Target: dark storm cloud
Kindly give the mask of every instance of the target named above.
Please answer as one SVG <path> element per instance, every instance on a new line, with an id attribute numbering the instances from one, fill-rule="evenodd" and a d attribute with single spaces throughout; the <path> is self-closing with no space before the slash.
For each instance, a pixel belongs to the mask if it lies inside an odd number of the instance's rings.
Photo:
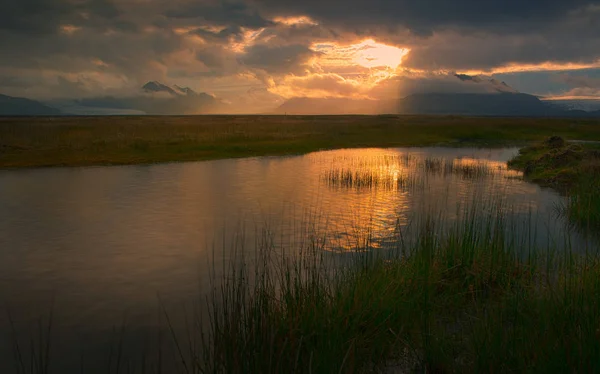
<path id="1" fill-rule="evenodd" d="M 471 69 L 478 69 L 485 70 L 511 63 L 527 63 L 534 64 L 547 62 L 562 63 L 588 63 L 596 61 L 600 56 L 600 39 L 583 35 L 584 30 L 575 30 L 566 28 L 544 34 L 522 35 L 503 35 L 475 34 L 471 35 L 455 32 L 449 32 L 431 37 L 421 43 L 415 43 L 411 48 L 411 53 L 405 58 L 403 66 L 424 69 L 448 69 L 452 70 Z"/>
<path id="2" fill-rule="evenodd" d="M 105 77 L 94 77 L 94 73 L 105 74 L 126 81 L 134 88 L 149 80 L 166 79 L 173 76 L 195 78 L 233 76 L 241 73 L 276 79 L 284 75 L 304 73 L 307 61 L 317 54 L 309 48 L 313 43 L 327 41 L 349 44 L 367 38 L 411 49 L 403 62 L 404 67 L 427 70 L 484 70 L 508 64 L 551 62 L 592 62 L 600 58 L 600 0 L 327 0 L 8 0 L 0 0 L 0 81 L 7 87 L 19 86 L 10 76 L 23 74 L 22 82 L 38 82 L 51 75 L 61 93 L 78 92 L 101 86 Z M 278 17 L 307 16 L 317 22 L 297 23 L 281 21 Z M 249 42 L 248 29 L 255 33 Z M 55 77 L 63 75 L 69 79 L 62 81 Z"/>
<path id="3" fill-rule="evenodd" d="M 405 60 L 405 66 L 424 69 L 479 69 L 484 70 L 511 63 L 572 62 L 591 62 L 600 58 L 600 0 L 526 0 L 459 0 L 455 1 L 441 0 L 418 1 L 406 0 L 393 1 L 385 0 L 335 0 L 331 1 L 311 0 L 300 1 L 288 0 L 254 0 L 255 5 L 265 14 L 278 15 L 306 15 L 334 30 L 350 31 L 359 36 L 368 37 L 375 36 L 378 40 L 411 48 L 411 52 Z"/>
<path id="4" fill-rule="evenodd" d="M 31 79 L 23 78 L 25 77 L 11 76 L 2 76 L 4 77 L 0 77 L 0 87 L 24 88 L 25 88 L 31 85 L 39 82 L 40 81 L 36 82 Z"/>
<path id="5" fill-rule="evenodd" d="M 246 4 L 242 2 L 237 2 L 233 3 L 227 2 L 212 3 L 199 1 L 194 1 L 171 9 L 166 13 L 167 17 L 185 19 L 198 18 L 220 25 L 233 25 L 241 27 L 253 28 L 255 29 L 272 25 L 274 23 L 262 17 L 255 8 L 250 7 Z"/>
<path id="6" fill-rule="evenodd" d="M 345 34 L 337 30 L 320 25 L 312 24 L 294 24 L 290 25 L 278 24 L 274 26 L 266 29 L 259 35 L 259 40 L 266 41 L 270 44 L 300 44 L 309 45 L 314 42 L 327 41 L 334 41 L 341 42 L 344 38 L 348 38 L 348 41 L 355 39 L 356 35 Z"/>
<path id="7" fill-rule="evenodd" d="M 475 27 L 485 29 L 504 24 L 517 25 L 525 27 L 529 24 L 540 22 L 552 22 L 563 17 L 568 12 L 598 2 L 590 0 L 484 0 L 432 0 L 426 1 L 404 0 L 302 0 L 252 0 L 264 13 L 277 14 L 301 14 L 308 15 L 320 21 L 334 23 L 345 28 L 359 29 L 368 25 L 376 25 L 389 24 L 394 26 L 404 25 L 416 33 L 429 33 L 443 26 L 456 26 Z M 510 28 L 503 30 L 510 33 Z"/>
<path id="8" fill-rule="evenodd" d="M 200 28 L 195 30 L 190 33 L 195 34 L 204 39 L 214 43 L 227 43 L 231 37 L 238 37 L 242 30 L 240 26 L 229 26 L 217 32 L 207 30 Z"/>
<path id="9" fill-rule="evenodd" d="M 118 9 L 114 3 L 109 0 L 86 0 L 82 1 L 66 0 L 0 0 L 0 29 L 7 30 L 18 33 L 33 34 L 45 34 L 57 32 L 60 25 L 65 23 L 78 24 L 84 24 L 89 21 L 90 16 L 94 20 L 98 19 L 111 20 L 117 18 L 120 14 Z"/>
<path id="10" fill-rule="evenodd" d="M 564 73 L 556 77 L 556 81 L 563 83 L 573 88 L 589 88 L 600 89 L 600 77 L 594 77 L 587 75 L 576 75 Z"/>
<path id="11" fill-rule="evenodd" d="M 244 56 L 240 58 L 240 61 L 247 66 L 264 70 L 270 73 L 295 72 L 302 68 L 306 61 L 317 54 L 306 46 L 302 45 L 275 46 L 263 45 L 255 45 L 247 50 Z"/>
<path id="12" fill-rule="evenodd" d="M 9 30 L 16 32 L 21 32 L 31 34 L 36 34 L 54 31 L 60 19 L 71 14 L 70 4 L 66 1 L 40 0 L 0 0 L 0 29 Z"/>

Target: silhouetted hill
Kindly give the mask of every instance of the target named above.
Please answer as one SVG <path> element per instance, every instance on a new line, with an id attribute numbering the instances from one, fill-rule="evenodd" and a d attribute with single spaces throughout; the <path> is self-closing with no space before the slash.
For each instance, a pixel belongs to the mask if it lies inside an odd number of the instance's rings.
<path id="1" fill-rule="evenodd" d="M 108 108 L 118 110 L 136 110 L 151 115 L 169 115 L 196 114 L 209 112 L 221 104 L 213 96 L 203 93 L 190 96 L 178 95 L 166 98 L 162 97 L 144 96 L 139 96 L 124 98 L 120 98 L 109 96 L 76 100 L 75 103 L 81 107 L 94 108 Z"/>
<path id="2" fill-rule="evenodd" d="M 60 115 L 63 113 L 59 110 L 48 106 L 36 101 L 24 98 L 20 98 L 3 95 L 0 94 L 0 116 L 43 116 Z"/>
<path id="3" fill-rule="evenodd" d="M 528 94 L 508 92 L 500 92 L 496 93 L 430 93 L 414 94 L 398 100 L 365 100 L 338 98 L 293 98 L 288 100 L 276 109 L 273 114 L 315 115 L 320 114 L 342 115 L 347 114 L 417 114 L 483 116 L 518 116 L 565 117 L 600 117 L 600 111 L 570 110 L 550 102 L 542 101 L 538 97 Z M 501 81 L 498 85 L 502 85 Z"/>
<path id="4" fill-rule="evenodd" d="M 312 98 L 300 97 L 287 100 L 282 105 L 275 109 L 274 114 L 313 115 L 317 115 L 322 114 L 326 115 L 359 114 L 376 114 L 381 113 L 383 102 L 375 100 L 361 100 L 342 98 Z"/>
<path id="5" fill-rule="evenodd" d="M 569 112 L 551 104 L 543 102 L 535 96 L 521 93 L 503 93 L 487 94 L 465 93 L 426 93 L 410 95 L 399 101 L 398 112 L 404 114 L 441 114 L 466 115 L 511 116 L 559 116 L 568 115 Z"/>
<path id="6" fill-rule="evenodd" d="M 186 87 L 175 86 L 171 87 L 156 81 L 151 81 L 142 86 L 140 93 L 129 97 L 119 97 L 109 96 L 86 98 L 73 101 L 73 104 L 79 112 L 98 112 L 106 114 L 115 113 L 128 113 L 156 115 L 171 115 L 194 114 L 210 113 L 214 112 L 222 107 L 223 103 L 210 94 L 204 93 L 198 93 L 190 88 Z"/>

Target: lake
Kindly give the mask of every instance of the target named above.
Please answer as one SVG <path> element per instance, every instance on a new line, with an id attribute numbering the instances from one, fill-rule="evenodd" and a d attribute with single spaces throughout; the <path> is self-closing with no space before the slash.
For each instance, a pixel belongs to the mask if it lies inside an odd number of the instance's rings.
<path id="1" fill-rule="evenodd" d="M 284 255 L 294 255 L 310 241 L 317 241 L 328 256 L 344 256 L 357 250 L 385 251 L 394 243 L 393 236 L 423 215 L 440 214 L 450 223 L 459 219 L 461 211 L 475 200 L 501 202 L 523 239 L 540 247 L 562 248 L 567 242 L 571 248 L 583 251 L 596 245 L 570 228 L 556 212 L 564 199 L 554 192 L 523 181 L 519 172 L 506 170 L 506 162 L 516 154 L 518 149 L 424 148 L 397 149 L 353 149 L 318 152 L 300 156 L 268 157 L 154 165 L 16 170 L 0 170 L 0 301 L 10 313 L 12 324 L 7 313 L 0 313 L 0 372 L 14 372 L 11 330 L 29 353 L 29 337 L 38 335 L 38 321 L 52 313 L 52 366 L 61 370 L 76 370 L 82 360 L 98 371 L 107 372 L 97 366 L 109 356 L 117 331 L 126 324 L 131 346 L 138 346 L 151 337 L 163 309 L 178 312 L 209 289 L 210 273 L 219 277 L 224 265 L 242 255 L 251 261 L 256 246 L 267 242 Z M 524 221 L 535 227 L 520 228 Z"/>

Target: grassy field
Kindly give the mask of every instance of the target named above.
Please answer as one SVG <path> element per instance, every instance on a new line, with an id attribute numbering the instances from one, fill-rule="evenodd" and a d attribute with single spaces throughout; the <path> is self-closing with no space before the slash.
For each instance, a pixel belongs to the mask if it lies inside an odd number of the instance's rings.
<path id="1" fill-rule="evenodd" d="M 578 119 L 510 118 L 483 118 L 444 116 L 194 116 L 190 117 L 76 117 L 0 118 L 0 168 L 137 164 L 202 160 L 253 156 L 299 154 L 325 149 L 365 147 L 427 146 L 435 145 L 480 146 L 522 145 L 555 134 L 569 139 L 600 140 L 600 120 Z"/>

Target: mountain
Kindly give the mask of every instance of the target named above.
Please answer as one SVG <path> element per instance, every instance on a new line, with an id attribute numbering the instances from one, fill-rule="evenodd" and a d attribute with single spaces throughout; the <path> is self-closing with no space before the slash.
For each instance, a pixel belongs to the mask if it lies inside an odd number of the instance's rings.
<path id="1" fill-rule="evenodd" d="M 172 95 L 177 95 L 177 94 L 174 89 L 159 82 L 155 81 L 151 81 L 142 86 L 142 90 L 147 93 L 156 93 L 165 92 Z"/>
<path id="2" fill-rule="evenodd" d="M 499 81 L 493 78 L 482 76 L 472 76 L 464 74 L 454 74 L 454 76 L 463 82 L 475 83 L 480 87 L 484 88 L 490 93 L 518 93 L 518 91 L 513 88 L 509 86 L 504 82 Z"/>
<path id="3" fill-rule="evenodd" d="M 337 115 L 360 114 L 377 114 L 381 112 L 380 108 L 384 102 L 377 100 L 362 100 L 342 98 L 312 98 L 300 97 L 290 99 L 286 101 L 275 110 L 273 114 L 311 115 Z"/>
<path id="4" fill-rule="evenodd" d="M 218 111 L 224 104 L 208 93 L 198 93 L 188 87 L 169 86 L 156 81 L 150 81 L 142 86 L 138 94 L 126 97 L 104 96 L 74 100 L 68 108 L 73 113 L 110 114 L 137 114 L 160 115 L 185 115 L 211 113 Z"/>
<path id="5" fill-rule="evenodd" d="M 177 85 L 175 85 L 174 88 L 175 89 L 177 93 L 184 95 L 191 96 L 196 96 L 199 94 L 195 92 L 195 91 L 188 87 L 181 87 Z"/>
<path id="6" fill-rule="evenodd" d="M 288 100 L 276 109 L 275 113 L 304 114 L 451 114 L 476 115 L 555 115 L 563 112 L 557 108 L 542 102 L 535 96 L 520 93 L 505 83 L 486 76 L 472 76 L 464 74 L 451 74 L 441 79 L 429 80 L 414 82 L 405 79 L 399 82 L 399 86 L 404 88 L 408 87 L 412 94 L 403 98 L 379 100 L 360 100 L 333 98 L 293 98 Z"/>
<path id="7" fill-rule="evenodd" d="M 542 101 L 558 106 L 566 110 L 576 110 L 590 112 L 600 111 L 600 100 L 596 99 L 547 99 L 540 97 Z"/>
<path id="8" fill-rule="evenodd" d="M 590 112 L 578 110 L 568 110 L 548 102 L 542 101 L 538 97 L 524 93 L 500 92 L 496 93 L 429 93 L 413 94 L 401 99 L 393 100 L 361 100 L 338 98 L 291 98 L 278 107 L 272 114 L 314 115 L 321 114 L 339 115 L 348 114 L 375 114 L 448 115 L 481 116 L 494 116 L 585 117 L 600 117 L 600 111 Z"/>
<path id="9" fill-rule="evenodd" d="M 0 94 L 0 116 L 45 116 L 62 115 L 61 111 L 55 108 L 50 107 L 40 102 L 24 98 L 13 97 Z"/>
<path id="10" fill-rule="evenodd" d="M 143 86 L 142 89 L 145 93 L 167 93 L 173 96 L 196 96 L 198 95 L 195 91 L 188 87 L 182 87 L 175 85 L 172 87 L 168 86 L 156 81 L 150 81 Z"/>
<path id="11" fill-rule="evenodd" d="M 199 114 L 210 112 L 214 112 L 220 103 L 217 99 L 210 95 L 202 93 L 195 96 L 178 96 L 170 98 L 146 96 L 122 97 L 116 97 L 110 96 L 91 98 L 76 100 L 76 104 L 80 107 L 102 109 L 106 112 L 112 110 L 116 112 L 133 111 L 140 113 L 152 115 L 176 115 Z"/>
<path id="12" fill-rule="evenodd" d="M 399 101 L 398 106 L 398 112 L 402 114 L 436 114 L 502 116 L 561 116 L 568 115 L 568 112 L 556 106 L 543 102 L 535 96 L 521 93 L 503 93 L 487 94 L 465 93 L 427 93 L 410 95 Z"/>

